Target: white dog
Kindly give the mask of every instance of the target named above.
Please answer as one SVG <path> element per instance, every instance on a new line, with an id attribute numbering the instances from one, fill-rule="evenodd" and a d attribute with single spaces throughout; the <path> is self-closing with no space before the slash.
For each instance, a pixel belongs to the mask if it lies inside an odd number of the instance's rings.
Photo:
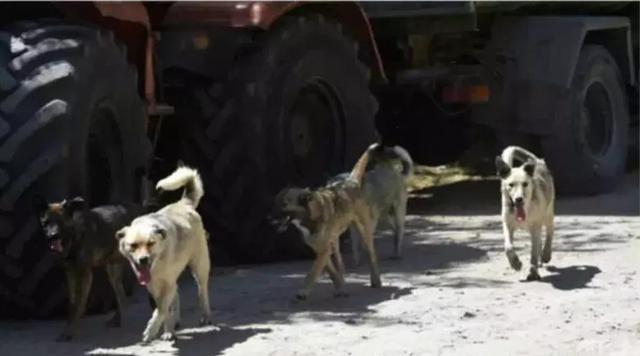
<path id="1" fill-rule="evenodd" d="M 179 320 L 179 300 L 176 280 L 188 265 L 198 286 L 200 306 L 202 310 L 201 324 L 209 324 L 211 320 L 208 292 L 208 285 L 210 262 L 207 241 L 208 235 L 203 226 L 201 218 L 196 209 L 204 192 L 201 179 L 197 171 L 187 167 L 179 167 L 175 172 L 157 183 L 157 189 L 170 190 L 185 188 L 181 200 L 167 206 L 156 212 L 136 218 L 130 225 L 120 230 L 116 235 L 119 242 L 119 250 L 129 261 L 141 285 L 145 286 L 155 301 L 156 308 L 143 333 L 143 343 L 148 342 L 158 335 L 160 327 L 164 324 L 163 340 L 172 340 L 175 336 L 175 325 Z"/>
<path id="2" fill-rule="evenodd" d="M 528 230 L 531 236 L 531 253 L 530 268 L 527 280 L 539 280 L 538 267 L 539 263 L 548 263 L 551 259 L 551 251 L 554 232 L 554 207 L 555 193 L 553 179 L 544 160 L 538 158 L 530 152 L 519 147 L 511 146 L 505 149 L 500 156 L 496 157 L 496 168 L 501 181 L 502 205 L 502 213 L 505 253 L 512 268 L 520 270 L 522 265 L 514 249 L 513 242 L 514 230 L 521 229 Z M 546 240 L 543 248 L 541 248 L 541 237 L 543 225 L 546 229 Z M 513 166 L 517 162 L 521 162 L 521 166 Z"/>

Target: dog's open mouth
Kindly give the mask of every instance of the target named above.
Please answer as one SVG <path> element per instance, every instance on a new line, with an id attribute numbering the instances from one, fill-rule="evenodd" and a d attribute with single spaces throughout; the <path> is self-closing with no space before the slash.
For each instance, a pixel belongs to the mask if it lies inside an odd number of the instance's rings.
<path id="1" fill-rule="evenodd" d="M 49 244 L 50 250 L 59 253 L 63 253 L 63 250 L 62 239 L 58 238 L 53 239 L 49 240 Z"/>
<path id="2" fill-rule="evenodd" d="M 147 266 L 142 266 L 136 263 L 132 262 L 131 263 L 134 271 L 140 285 L 145 286 L 149 283 L 151 278 L 150 271 L 150 266 L 146 265 Z"/>
<path id="3" fill-rule="evenodd" d="M 526 220 L 526 215 L 525 211 L 524 206 L 523 204 L 515 204 L 515 213 L 516 219 L 518 222 L 522 222 Z"/>

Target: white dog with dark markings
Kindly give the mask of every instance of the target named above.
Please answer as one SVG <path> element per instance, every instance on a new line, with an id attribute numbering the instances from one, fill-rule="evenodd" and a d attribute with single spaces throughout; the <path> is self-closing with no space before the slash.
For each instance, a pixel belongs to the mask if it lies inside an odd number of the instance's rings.
<path id="1" fill-rule="evenodd" d="M 146 343 L 153 339 L 160 332 L 160 327 L 164 324 L 163 340 L 175 339 L 175 325 L 179 320 L 179 303 L 177 279 L 188 265 L 198 287 L 200 306 L 202 310 L 201 325 L 211 323 L 211 317 L 208 293 L 208 286 L 210 263 L 207 241 L 208 235 L 203 226 L 201 218 L 196 209 L 204 193 L 201 178 L 196 170 L 186 167 L 179 167 L 175 172 L 157 183 L 157 189 L 168 191 L 184 188 L 183 196 L 179 201 L 169 205 L 156 212 L 136 218 L 130 225 L 120 230 L 116 235 L 119 241 L 120 252 L 128 259 L 141 285 L 145 286 L 155 301 L 156 308 L 144 331 L 142 341 Z"/>
<path id="2" fill-rule="evenodd" d="M 554 232 L 554 212 L 555 190 L 552 176 L 544 160 L 537 157 L 530 152 L 520 147 L 510 146 L 505 149 L 500 156 L 496 157 L 496 166 L 498 175 L 501 180 L 502 208 L 502 214 L 504 238 L 504 245 L 506 256 L 512 268 L 520 270 L 522 265 L 515 251 L 513 244 L 514 231 L 518 229 L 527 230 L 531 236 L 531 250 L 530 269 L 527 277 L 527 281 L 540 280 L 538 268 L 541 263 L 546 263 L 551 260 L 552 244 Z M 546 239 L 543 247 L 541 246 L 542 240 L 541 236 L 543 226 L 546 230 Z"/>

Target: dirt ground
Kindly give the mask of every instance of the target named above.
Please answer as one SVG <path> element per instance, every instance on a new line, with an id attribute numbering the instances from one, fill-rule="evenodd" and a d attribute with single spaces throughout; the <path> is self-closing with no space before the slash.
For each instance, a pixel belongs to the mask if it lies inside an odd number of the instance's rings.
<path id="1" fill-rule="evenodd" d="M 637 355 L 640 348 L 640 234 L 638 172 L 628 175 L 618 192 L 597 197 L 560 199 L 557 204 L 557 231 L 552 262 L 541 270 L 542 282 L 523 282 L 524 272 L 511 271 L 503 254 L 497 181 L 461 182 L 420 192 L 411 199 L 404 259 L 390 260 L 391 238 L 384 234 L 377 240 L 384 287 L 379 289 L 368 288 L 368 267 L 348 268 L 347 298 L 334 298 L 328 278 L 323 278 L 306 303 L 293 303 L 292 298 L 310 265 L 310 261 L 218 269 L 214 273 L 210 289 L 216 326 L 197 328 L 198 312 L 193 283 L 186 277 L 182 282 L 183 326 L 175 343 L 156 341 L 146 347 L 137 344 L 150 311 L 143 293 L 139 290 L 128 305 L 123 328 L 106 329 L 106 315 L 88 317 L 82 321 L 82 329 L 75 342 L 57 343 L 53 341 L 63 326 L 63 321 L 0 322 L 0 355 L 233 355 L 589 355 Z M 528 261 L 528 237 L 520 232 L 516 242 L 522 261 Z"/>

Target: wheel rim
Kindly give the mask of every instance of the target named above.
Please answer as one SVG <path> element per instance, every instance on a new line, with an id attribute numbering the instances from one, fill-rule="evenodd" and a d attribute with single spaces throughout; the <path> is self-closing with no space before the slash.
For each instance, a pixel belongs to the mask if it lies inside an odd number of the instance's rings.
<path id="1" fill-rule="evenodd" d="M 290 167 L 290 172 L 296 184 L 315 184 L 324 181 L 326 172 L 334 173 L 343 168 L 343 149 L 344 145 L 343 132 L 343 113 L 339 99 L 332 88 L 319 80 L 312 80 L 305 83 L 298 91 L 288 111 L 288 121 L 286 136 L 286 150 Z"/>
<path id="2" fill-rule="evenodd" d="M 585 141 L 591 152 L 595 156 L 603 156 L 608 150 L 611 144 L 613 131 L 613 110 L 608 92 L 602 83 L 598 82 L 593 82 L 587 89 L 584 99 L 582 111 L 582 134 Z"/>

